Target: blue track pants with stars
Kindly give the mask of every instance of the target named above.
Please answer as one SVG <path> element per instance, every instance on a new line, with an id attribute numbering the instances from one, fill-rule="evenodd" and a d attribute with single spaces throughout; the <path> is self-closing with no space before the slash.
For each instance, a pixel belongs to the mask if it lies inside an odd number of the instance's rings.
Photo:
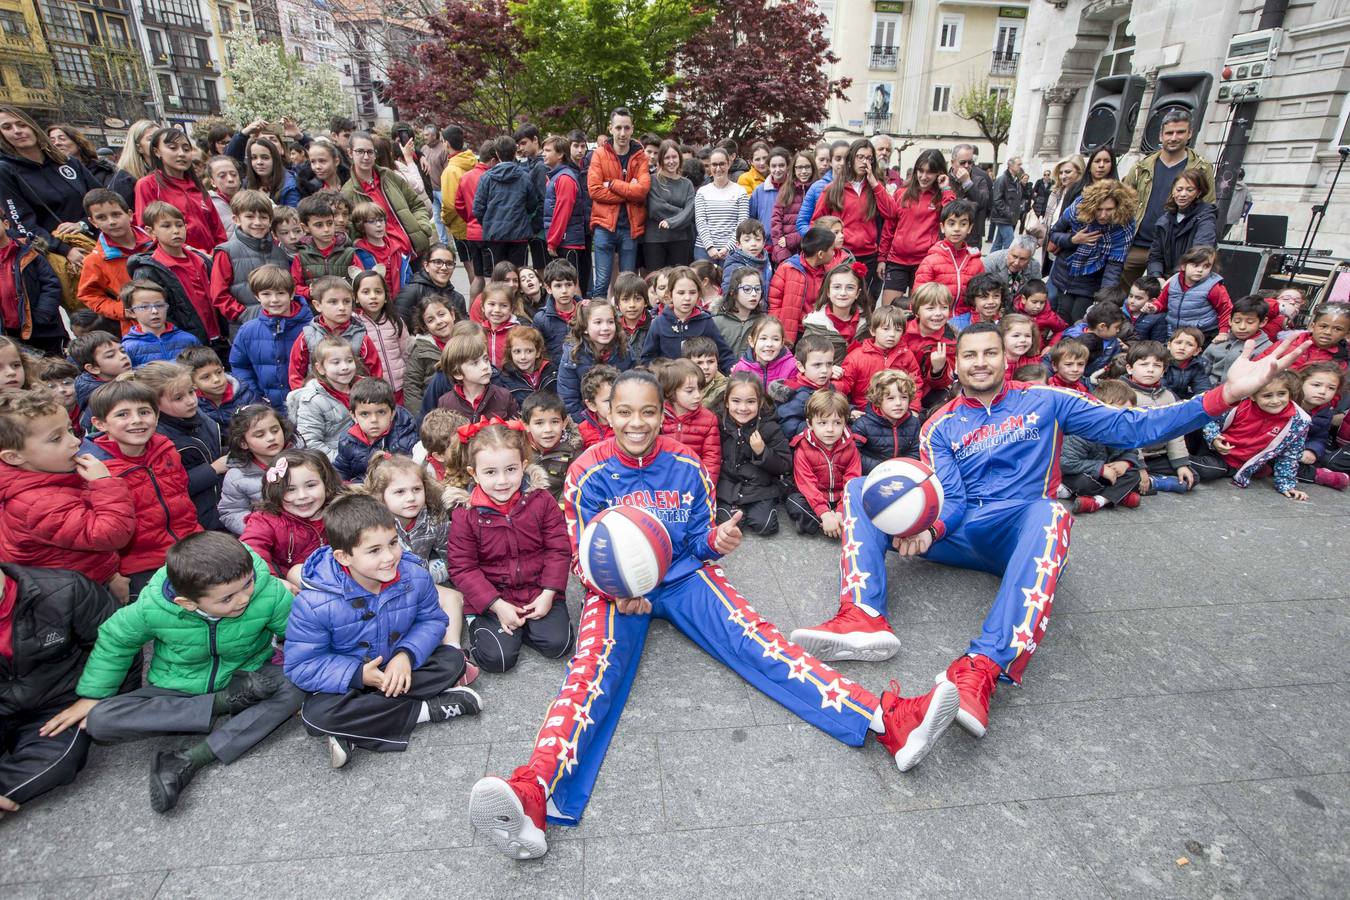
<path id="1" fill-rule="evenodd" d="M 633 682 L 652 616 L 666 619 L 710 655 L 801 718 L 848 745 L 863 745 L 880 699 L 786 639 L 773 624 L 761 618 L 716 565 L 709 564 L 683 578 L 662 585 L 646 596 L 652 605 L 651 615 L 620 615 L 612 602 L 595 594 L 586 598 L 581 617 L 576 653 L 570 661 L 562 689 L 548 711 L 530 760 L 514 774 L 543 782 L 549 795 L 548 821 L 571 826 L 579 823 Z"/>
<path id="2" fill-rule="evenodd" d="M 923 555 L 927 560 L 945 565 L 988 572 L 1003 579 L 978 637 L 971 641 L 968 653 L 984 655 L 998 664 L 1007 680 L 1020 684 L 1023 670 L 1042 639 L 1052 607 L 1057 583 L 1067 561 L 1072 515 L 1054 499 L 994 501 L 969 500 L 964 518 Z M 879 530 L 862 511 L 863 477 L 848 482 L 845 495 L 843 550 L 841 561 L 841 603 L 853 603 L 874 615 L 887 615 L 885 553 L 893 548 L 892 538 Z"/>

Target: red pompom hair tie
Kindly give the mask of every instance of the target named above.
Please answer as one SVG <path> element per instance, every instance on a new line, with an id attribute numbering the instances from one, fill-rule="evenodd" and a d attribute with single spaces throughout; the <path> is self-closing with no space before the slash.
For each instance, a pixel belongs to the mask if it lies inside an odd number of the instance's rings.
<path id="1" fill-rule="evenodd" d="M 527 430 L 523 422 L 516 420 L 505 421 L 498 417 L 480 420 L 479 422 L 465 425 L 458 428 L 456 433 L 460 444 L 466 444 L 483 429 L 494 426 L 500 426 L 523 433 Z"/>
<path id="2" fill-rule="evenodd" d="M 850 264 L 850 268 L 860 281 L 866 282 L 868 273 L 867 266 L 861 262 L 855 261 Z"/>

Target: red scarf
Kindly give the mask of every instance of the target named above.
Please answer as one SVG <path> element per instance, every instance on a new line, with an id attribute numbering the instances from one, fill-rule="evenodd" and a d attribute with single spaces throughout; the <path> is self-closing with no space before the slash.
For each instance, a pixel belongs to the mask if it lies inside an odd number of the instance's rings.
<path id="1" fill-rule="evenodd" d="M 833 312 L 831 307 L 827 304 L 823 309 L 827 318 L 848 344 L 852 344 L 860 322 L 860 314 L 856 308 L 851 318 L 847 320 L 840 319 Z"/>
<path id="2" fill-rule="evenodd" d="M 379 172 L 375 171 L 371 182 L 358 181 L 361 192 L 367 195 L 371 201 L 382 208 L 386 215 L 386 243 L 400 249 L 405 253 L 412 254 L 412 243 L 384 193 L 382 189 Z"/>
<path id="3" fill-rule="evenodd" d="M 319 383 L 327 393 L 340 401 L 344 406 L 350 409 L 350 394 L 340 391 L 334 387 L 324 378 L 319 378 Z"/>
<path id="4" fill-rule="evenodd" d="M 487 507 L 505 515 L 509 514 L 519 503 L 523 495 L 518 488 L 506 502 L 500 503 L 490 497 L 476 484 L 471 495 L 471 505 Z"/>

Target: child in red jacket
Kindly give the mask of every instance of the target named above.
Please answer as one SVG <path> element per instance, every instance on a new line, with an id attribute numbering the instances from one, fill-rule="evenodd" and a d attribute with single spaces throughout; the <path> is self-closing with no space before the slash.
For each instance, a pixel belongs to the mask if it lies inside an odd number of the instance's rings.
<path id="1" fill-rule="evenodd" d="M 105 464 L 90 456 L 78 454 L 80 443 L 70 429 L 70 418 L 55 394 L 44 391 L 0 393 L 0 558 L 20 565 L 77 570 L 96 582 L 107 584 L 123 603 L 128 599 L 127 580 L 118 574 L 120 559 L 118 551 L 130 541 L 136 526 L 135 512 L 126 482 L 111 476 Z"/>
<path id="2" fill-rule="evenodd" d="M 658 374 L 665 400 L 665 412 L 661 433 L 671 436 L 682 443 L 698 456 L 714 486 L 719 478 L 722 461 L 720 429 L 716 414 L 702 405 L 703 373 L 692 360 L 681 358 L 662 367 Z"/>
<path id="3" fill-rule="evenodd" d="M 910 303 L 911 318 L 907 323 L 900 344 L 910 351 L 918 364 L 920 373 L 916 403 L 919 408 L 930 409 L 946 400 L 954 379 L 955 363 L 955 331 L 949 326 L 952 296 L 945 286 L 935 281 L 914 290 Z"/>
<path id="4" fill-rule="evenodd" d="M 941 223 L 943 238 L 933 245 L 918 266 L 914 281 L 915 289 L 933 281 L 944 285 L 956 300 L 955 316 L 971 311 L 965 300 L 966 286 L 971 279 L 985 270 L 978 246 L 967 246 L 966 240 L 973 226 L 976 210 L 970 201 L 956 200 L 947 204 L 941 211 Z"/>
<path id="5" fill-rule="evenodd" d="M 326 509 L 343 491 L 341 479 L 326 454 L 318 450 L 290 449 L 282 452 L 264 472 L 260 503 L 247 517 L 240 539 L 262 558 L 276 577 L 283 579 L 295 590 L 302 588 L 301 571 L 304 563 L 315 550 L 328 543 L 323 518 Z"/>
<path id="6" fill-rule="evenodd" d="M 861 415 L 868 405 L 868 389 L 873 375 L 883 370 L 898 369 L 909 373 L 917 382 L 920 378 L 919 364 L 910 351 L 899 342 L 905 331 L 905 313 L 899 306 L 884 306 L 873 311 L 868 320 L 869 337 L 848 353 L 842 364 L 843 375 L 833 382 L 835 388 L 845 394 L 856 415 Z"/>
<path id="7" fill-rule="evenodd" d="M 122 551 L 119 571 L 129 579 L 131 597 L 135 597 L 164 563 L 168 548 L 184 537 L 202 530 L 189 490 L 187 472 L 171 439 L 156 433 L 158 419 L 156 391 L 143 383 L 118 379 L 96 389 L 88 400 L 93 424 L 101 436 L 85 440 L 84 449 L 105 464 L 110 474 L 127 484 L 134 507 L 135 527 L 131 540 Z"/>
<path id="8" fill-rule="evenodd" d="M 1021 295 L 1014 300 L 1014 310 L 1030 317 L 1035 323 L 1040 335 L 1042 346 L 1050 346 L 1069 325 L 1049 306 L 1047 289 L 1044 282 L 1035 278 L 1025 284 Z"/>
<path id="9" fill-rule="evenodd" d="M 837 539 L 842 532 L 842 506 L 846 482 L 861 475 L 861 457 L 854 437 L 848 428 L 849 405 L 843 394 L 829 388 L 814 392 L 806 405 L 807 429 L 791 441 L 794 451 L 793 471 L 796 489 L 787 499 L 788 513 L 802 535 L 821 533 Z"/>
<path id="10" fill-rule="evenodd" d="M 460 428 L 475 485 L 468 505 L 453 512 L 447 556 L 449 575 L 464 597 L 464 611 L 473 617 L 468 641 L 474 661 L 488 672 L 503 673 L 516 665 L 522 645 L 527 644 L 548 658 L 558 659 L 570 651 L 572 643 L 571 623 L 564 598 L 572 555 L 566 525 L 558 503 L 549 492 L 547 477 L 537 466 L 526 472 L 530 456 L 525 428 L 521 423 L 489 424 L 482 422 Z"/>

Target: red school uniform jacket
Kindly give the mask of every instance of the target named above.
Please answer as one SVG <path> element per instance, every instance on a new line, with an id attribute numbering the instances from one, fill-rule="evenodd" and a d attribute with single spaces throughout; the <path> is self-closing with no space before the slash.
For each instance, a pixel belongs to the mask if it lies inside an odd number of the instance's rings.
<path id="1" fill-rule="evenodd" d="M 950 190 L 942 191 L 934 208 L 936 188 L 921 193 L 911 206 L 901 206 L 902 190 L 898 191 L 893 199 L 893 216 L 886 219 L 882 230 L 881 250 L 887 262 L 907 266 L 917 266 L 940 238 L 939 215 L 941 207 L 955 198 L 955 194 Z"/>
<path id="2" fill-rule="evenodd" d="M 970 311 L 970 307 L 965 303 L 965 288 L 970 280 L 984 271 L 984 265 L 978 248 L 967 245 L 958 250 L 945 240 L 939 240 L 933 245 L 920 263 L 915 275 L 915 288 L 934 281 L 943 284 L 951 292 L 953 303 L 953 316 Z"/>
<path id="3" fill-rule="evenodd" d="M 457 383 L 439 398 L 438 407 L 460 413 L 466 417 L 471 424 L 484 419 L 495 417 L 505 420 L 518 418 L 518 408 L 509 391 L 496 384 L 489 384 L 476 402 L 469 401 L 465 396 L 462 385 Z"/>
<path id="4" fill-rule="evenodd" d="M 874 339 L 868 338 L 848 353 L 842 364 L 843 376 L 833 382 L 835 388 L 848 396 L 850 404 L 855 409 L 865 409 L 867 402 L 867 392 L 871 379 L 876 373 L 888 369 L 901 369 L 913 376 L 917 386 L 922 380 L 919 363 L 902 342 L 889 350 L 883 350 L 877 346 Z"/>
<path id="5" fill-rule="evenodd" d="M 1070 382 L 1065 380 L 1057 374 L 1052 374 L 1047 381 L 1047 385 L 1064 389 L 1072 390 L 1085 395 L 1090 395 L 1090 391 L 1081 377 L 1078 381 Z"/>
<path id="6" fill-rule="evenodd" d="M 855 436 L 846 428 L 842 437 L 831 447 L 821 445 L 809 427 L 790 442 L 794 449 L 793 474 L 797 488 L 818 517 L 841 503 L 847 480 L 861 476 L 861 458 Z"/>
<path id="7" fill-rule="evenodd" d="M 119 550 L 130 542 L 136 527 L 136 513 L 126 481 L 116 478 L 104 478 L 89 482 L 76 473 L 43 473 L 17 468 L 0 461 L 0 559 L 22 565 L 75 570 L 102 584 L 119 571 Z"/>
<path id="8" fill-rule="evenodd" d="M 608 424 L 599 422 L 588 410 L 577 427 L 583 444 L 583 449 L 587 449 L 614 436 L 614 431 Z"/>
<path id="9" fill-rule="evenodd" d="M 221 336 L 217 313 L 210 296 L 210 275 L 206 263 L 201 255 L 188 249 L 183 257 L 173 257 L 157 246 L 151 258 L 164 266 L 176 277 L 201 321 L 208 338 L 215 340 Z"/>
<path id="10" fill-rule="evenodd" d="M 447 556 L 447 568 L 456 588 L 463 592 L 465 613 L 475 615 L 484 613 L 498 597 L 519 608 L 528 605 L 544 588 L 557 591 L 556 603 L 563 603 L 571 562 L 571 550 L 566 523 L 558 503 L 548 491 L 546 478 L 537 485 L 530 483 L 507 504 L 497 504 L 475 485 L 468 505 L 453 510 Z"/>
<path id="11" fill-rule="evenodd" d="M 104 462 L 113 477 L 123 481 L 127 486 L 134 506 L 135 528 L 131 541 L 123 548 L 119 571 L 125 576 L 163 566 L 167 549 L 182 538 L 203 530 L 197 518 L 196 508 L 189 495 L 187 474 L 177 450 L 169 438 L 155 433 L 140 457 L 125 457 L 115 441 L 106 436 L 86 440 L 82 449 Z"/>
<path id="12" fill-rule="evenodd" d="M 769 288 L 769 313 L 782 321 L 785 343 L 789 346 L 794 345 L 802 327 L 802 321 L 807 313 L 812 310 L 819 296 L 826 272 L 849 258 L 845 251 L 839 251 L 827 266 L 818 268 L 802 260 L 799 254 L 792 257 L 782 265 L 775 268 Z"/>
<path id="13" fill-rule="evenodd" d="M 812 223 L 825 215 L 837 215 L 843 223 L 844 247 L 858 257 L 871 256 L 878 253 L 879 248 L 876 218 L 867 218 L 865 197 L 862 191 L 869 191 L 873 196 L 878 216 L 887 221 L 894 215 L 893 201 L 883 181 L 879 180 L 876 186 L 871 188 L 865 180 L 861 184 L 851 183 L 844 186 L 842 210 L 831 209 L 825 193 L 821 194 L 813 213 Z"/>
<path id="14" fill-rule="evenodd" d="M 683 444 L 700 459 L 712 482 L 716 485 L 720 472 L 722 460 L 720 427 L 716 414 L 703 406 L 687 413 L 679 413 L 668 403 L 664 409 L 662 434 L 671 436 Z"/>
<path id="15" fill-rule="evenodd" d="M 1063 331 L 1067 329 L 1068 325 L 1048 304 L 1040 313 L 1033 317 L 1034 324 L 1041 334 L 1042 347 L 1047 347 L 1058 340 Z M 1025 315 L 1022 298 L 1020 296 L 1015 303 L 1015 309 Z"/>
<path id="16" fill-rule="evenodd" d="M 948 326 L 944 326 L 942 331 L 933 335 L 925 335 L 920 331 L 918 319 L 910 319 L 899 344 L 910 351 L 919 367 L 921 380 L 919 395 L 935 390 L 943 390 L 951 385 L 955 364 L 955 332 Z M 941 371 L 934 373 L 931 368 L 931 355 L 939 342 L 945 347 L 947 360 L 945 365 Z"/>
<path id="17" fill-rule="evenodd" d="M 293 566 L 305 562 L 314 551 L 327 544 L 325 525 L 323 519 L 303 519 L 285 511 L 274 513 L 264 510 L 256 510 L 247 516 L 240 540 L 256 552 L 266 562 L 274 575 L 283 579 Z"/>
<path id="18" fill-rule="evenodd" d="M 157 171 L 143 177 L 137 181 L 134 194 L 135 203 L 134 212 L 136 222 L 141 221 L 145 209 L 151 202 L 164 201 L 183 212 L 187 231 L 186 238 L 187 245 L 208 252 L 229 239 L 211 198 L 202 192 L 194 181 L 188 178 L 176 179 Z"/>

